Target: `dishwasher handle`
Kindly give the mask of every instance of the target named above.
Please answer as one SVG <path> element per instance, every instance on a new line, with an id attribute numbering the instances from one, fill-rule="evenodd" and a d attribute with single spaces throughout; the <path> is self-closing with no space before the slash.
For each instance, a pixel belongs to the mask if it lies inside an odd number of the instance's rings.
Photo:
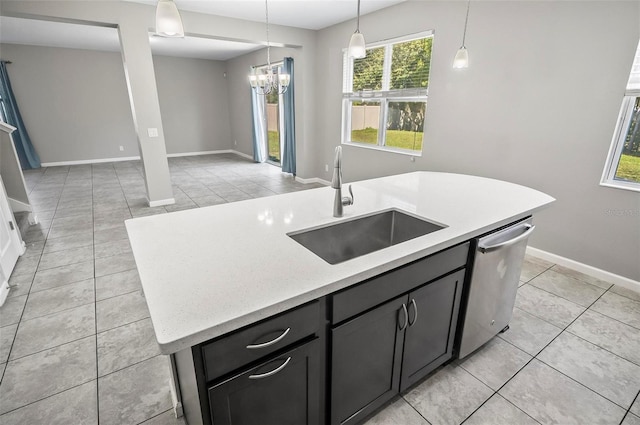
<path id="1" fill-rule="evenodd" d="M 485 253 L 489 252 L 494 251 L 501 248 L 513 245 L 529 237 L 530 234 L 535 230 L 535 226 L 527 223 L 524 226 L 527 230 L 520 235 L 514 238 L 492 245 L 484 245 L 481 241 L 478 245 L 478 249 L 481 253 Z"/>

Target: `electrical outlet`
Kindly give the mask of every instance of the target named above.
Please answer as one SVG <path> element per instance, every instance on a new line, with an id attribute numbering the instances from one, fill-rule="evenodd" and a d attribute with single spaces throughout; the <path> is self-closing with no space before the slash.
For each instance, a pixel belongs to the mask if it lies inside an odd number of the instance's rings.
<path id="1" fill-rule="evenodd" d="M 122 151 L 124 151 L 124 147 L 123 146 L 119 146 L 119 150 Z"/>
<path id="2" fill-rule="evenodd" d="M 328 164 L 325 164 L 325 172 L 328 172 L 329 170 Z"/>
<path id="3" fill-rule="evenodd" d="M 159 128 L 148 128 L 148 136 L 151 138 L 155 138 L 159 136 L 158 129 Z"/>
<path id="4" fill-rule="evenodd" d="M 237 140 L 234 140 L 234 145 L 237 146 Z"/>

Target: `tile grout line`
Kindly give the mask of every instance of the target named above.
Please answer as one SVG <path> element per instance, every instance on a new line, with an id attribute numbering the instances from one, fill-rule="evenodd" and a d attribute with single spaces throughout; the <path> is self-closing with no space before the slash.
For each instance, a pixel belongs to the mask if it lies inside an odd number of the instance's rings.
<path id="1" fill-rule="evenodd" d="M 96 387 L 96 401 L 95 410 L 97 425 L 100 425 L 100 410 L 99 387 L 100 383 L 99 378 L 99 372 L 98 335 L 98 329 L 97 324 L 98 320 L 97 301 L 97 282 L 95 266 L 95 223 L 94 200 L 93 166 L 91 169 L 91 201 L 92 233 L 92 242 L 91 246 L 93 251 L 93 266 L 94 271 L 93 275 L 94 289 L 94 324 L 95 346 L 95 365 Z"/>
<path id="2" fill-rule="evenodd" d="M 13 349 L 22 320 L 29 298 L 33 288 L 33 284 L 37 273 L 37 269 L 41 261 L 42 253 L 38 259 L 36 267 L 34 273 L 32 282 L 26 295 L 25 301 L 21 311 L 20 316 L 16 324 L 16 328 L 7 357 L 6 365 L 3 369 L 2 376 L 0 376 L 0 386 L 4 381 L 4 377 L 9 367 L 9 360 L 11 356 Z M 54 211 L 54 216 L 59 204 L 59 196 L 56 203 L 56 207 Z M 46 238 L 45 236 L 45 246 L 46 244 Z M 48 236 L 48 230 L 47 233 Z"/>
<path id="3" fill-rule="evenodd" d="M 576 383 L 597 395 L 612 403 L 617 406 L 622 407 L 607 398 L 594 390 L 581 383 L 575 379 L 556 369 L 546 363 L 540 359 L 538 359 L 538 356 L 561 335 L 567 330 L 569 326 L 570 326 L 576 321 L 596 302 L 605 294 L 608 290 L 602 294 L 588 307 L 573 320 L 557 335 L 548 343 L 541 349 L 521 368 L 499 388 L 496 392 L 497 394 L 501 390 L 523 370 L 535 359 L 556 371 Z M 505 400 L 510 401 L 506 397 Z"/>

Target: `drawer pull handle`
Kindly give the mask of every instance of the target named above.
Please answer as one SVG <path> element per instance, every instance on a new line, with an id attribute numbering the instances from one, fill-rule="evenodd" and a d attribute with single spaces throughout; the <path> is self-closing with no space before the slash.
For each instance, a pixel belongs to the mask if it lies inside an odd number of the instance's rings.
<path id="1" fill-rule="evenodd" d="M 258 349 L 268 347 L 277 343 L 283 339 L 289 332 L 291 328 L 287 328 L 281 335 L 274 339 L 270 341 L 264 343 L 256 344 L 251 344 L 246 346 L 247 349 Z"/>
<path id="2" fill-rule="evenodd" d="M 250 374 L 249 379 L 259 379 L 266 378 L 272 376 L 276 374 L 285 368 L 290 361 L 292 357 L 288 357 L 283 364 L 278 367 L 272 371 L 261 374 L 251 375 Z"/>
<path id="3" fill-rule="evenodd" d="M 416 323 L 418 316 L 418 312 L 417 305 L 415 299 L 411 299 L 409 307 L 410 310 L 412 305 L 413 306 L 414 314 L 414 318 L 412 322 L 410 318 L 408 323 L 410 327 L 412 326 Z"/>
<path id="4" fill-rule="evenodd" d="M 404 323 L 400 326 L 399 330 L 402 331 L 407 327 L 408 321 L 408 314 L 406 305 L 403 302 L 402 307 L 402 311 L 404 319 L 403 321 Z"/>

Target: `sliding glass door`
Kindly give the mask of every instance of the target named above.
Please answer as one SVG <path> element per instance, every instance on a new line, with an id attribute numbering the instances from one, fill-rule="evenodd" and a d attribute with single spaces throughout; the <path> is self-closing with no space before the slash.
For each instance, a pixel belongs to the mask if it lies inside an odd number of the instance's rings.
<path id="1" fill-rule="evenodd" d="M 268 151 L 267 161 L 277 166 L 281 166 L 281 154 L 283 142 L 283 135 L 281 129 L 283 128 L 282 117 L 282 96 L 277 93 L 272 92 L 264 96 L 267 126 L 267 153 Z"/>

